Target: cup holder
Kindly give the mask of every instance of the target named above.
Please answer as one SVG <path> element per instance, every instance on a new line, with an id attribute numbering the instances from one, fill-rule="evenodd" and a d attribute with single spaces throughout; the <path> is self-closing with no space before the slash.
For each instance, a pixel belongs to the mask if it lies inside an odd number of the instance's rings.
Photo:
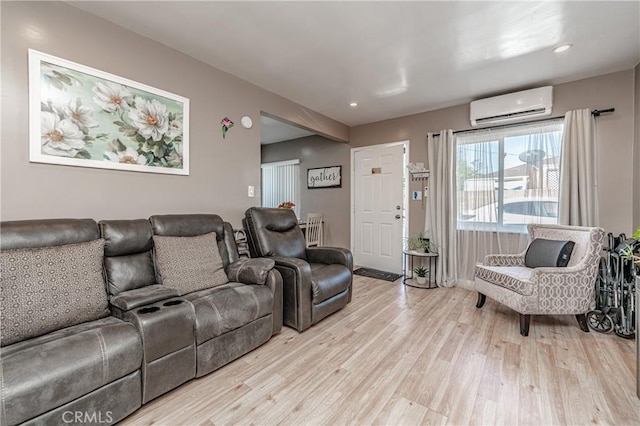
<path id="1" fill-rule="evenodd" d="M 183 300 L 171 300 L 173 301 L 169 301 L 163 304 L 163 306 L 173 306 L 178 305 L 183 303 Z"/>
<path id="2" fill-rule="evenodd" d="M 156 312 L 160 310 L 160 308 L 158 307 L 146 307 L 148 308 L 143 308 L 138 310 L 137 312 L 140 314 L 147 314 Z"/>

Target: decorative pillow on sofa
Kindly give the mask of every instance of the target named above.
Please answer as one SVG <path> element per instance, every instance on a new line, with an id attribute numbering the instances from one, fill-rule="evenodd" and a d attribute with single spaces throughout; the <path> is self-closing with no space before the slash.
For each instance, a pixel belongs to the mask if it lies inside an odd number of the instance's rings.
<path id="1" fill-rule="evenodd" d="M 571 241 L 550 240 L 538 238 L 532 241 L 527 250 L 525 257 L 525 265 L 530 268 L 545 267 L 565 267 L 568 265 L 575 243 Z"/>
<path id="2" fill-rule="evenodd" d="M 267 258 L 255 258 L 249 259 L 245 258 L 241 258 L 229 265 L 227 269 L 227 273 L 229 280 L 246 284 L 265 284 L 267 279 L 268 273 L 275 267 L 275 261 Z"/>
<path id="3" fill-rule="evenodd" d="M 52 247 L 6 250 L 0 252 L 0 321 L 1 345 L 4 346 L 66 327 L 105 317 L 109 314 L 107 296 L 103 275 L 104 239 L 86 242 Z"/>
<path id="4" fill-rule="evenodd" d="M 223 263 L 217 245 L 215 232 L 191 237 L 167 236 L 153 236 L 155 251 L 155 257 L 157 268 L 162 280 L 163 285 L 175 289 L 182 295 L 227 283 L 229 280 L 223 268 Z"/>

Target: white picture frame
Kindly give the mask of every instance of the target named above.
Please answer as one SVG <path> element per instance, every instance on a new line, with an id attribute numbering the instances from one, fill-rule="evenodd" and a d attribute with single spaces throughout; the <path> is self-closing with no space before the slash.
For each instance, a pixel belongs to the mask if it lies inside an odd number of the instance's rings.
<path id="1" fill-rule="evenodd" d="M 29 158 L 30 162 L 96 168 L 179 175 L 189 175 L 189 99 L 172 93 L 92 68 L 34 50 L 29 49 Z"/>

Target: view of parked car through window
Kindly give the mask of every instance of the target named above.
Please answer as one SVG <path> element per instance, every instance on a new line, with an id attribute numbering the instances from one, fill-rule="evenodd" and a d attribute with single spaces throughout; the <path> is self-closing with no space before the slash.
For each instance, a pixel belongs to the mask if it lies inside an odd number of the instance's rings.
<path id="1" fill-rule="evenodd" d="M 497 130 L 471 132 L 457 136 L 457 203 L 458 229 L 500 229 L 525 232 L 527 224 L 556 224 L 558 216 L 559 173 L 562 135 L 562 122 L 557 121 L 532 124 Z"/>
<path id="2" fill-rule="evenodd" d="M 553 224 L 557 224 L 558 203 L 557 199 L 533 199 L 517 198 L 504 201 L 502 212 L 503 216 L 502 223 L 507 224 L 526 224 L 530 223 Z M 461 220 L 469 222 L 490 222 L 497 223 L 499 216 L 499 204 L 495 202 L 466 213 L 461 214 Z"/>

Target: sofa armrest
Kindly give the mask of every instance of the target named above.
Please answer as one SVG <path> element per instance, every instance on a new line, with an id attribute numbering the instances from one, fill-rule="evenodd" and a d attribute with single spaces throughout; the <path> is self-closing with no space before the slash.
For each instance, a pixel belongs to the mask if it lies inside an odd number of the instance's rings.
<path id="1" fill-rule="evenodd" d="M 312 295 L 311 269 L 308 262 L 302 259 L 286 257 L 270 257 L 276 264 L 275 269 L 282 275 L 283 289 L 283 323 L 301 331 L 311 326 L 312 322 L 311 314 L 312 310 L 311 303 Z"/>
<path id="2" fill-rule="evenodd" d="M 515 254 L 504 255 L 492 254 L 485 256 L 484 265 L 489 266 L 525 266 L 525 253 Z"/>
<path id="3" fill-rule="evenodd" d="M 266 283 L 268 274 L 275 267 L 275 260 L 268 258 L 254 258 L 250 259 L 246 258 L 242 258 L 228 265 L 226 272 L 230 281 L 239 282 L 245 284 L 258 284 L 263 285 Z"/>
<path id="4" fill-rule="evenodd" d="M 335 247 L 311 247 L 306 249 L 307 258 L 310 263 L 341 264 L 345 266 L 351 271 L 353 270 L 353 257 L 351 251 L 347 249 Z"/>
<path id="5" fill-rule="evenodd" d="M 268 273 L 265 285 L 272 291 L 274 300 L 273 313 L 273 328 L 272 335 L 278 334 L 281 330 L 283 325 L 283 281 L 281 275 L 277 269 L 273 269 Z"/>
<path id="6" fill-rule="evenodd" d="M 142 306 L 154 303 L 163 300 L 178 296 L 177 290 L 157 284 L 123 292 L 115 296 L 111 296 L 110 301 L 111 305 L 125 312 L 136 308 Z"/>
<path id="7" fill-rule="evenodd" d="M 307 275 L 310 280 L 311 273 L 311 269 L 307 260 L 289 257 L 282 257 L 276 256 L 272 257 L 268 257 L 275 262 L 275 268 L 279 270 L 282 266 L 296 271 L 296 273 L 302 276 Z"/>
<path id="8" fill-rule="evenodd" d="M 263 285 L 267 287 L 272 291 L 273 297 L 273 325 L 272 336 L 281 331 L 283 323 L 283 282 L 281 274 L 275 268 L 275 261 L 270 258 L 241 258 L 228 265 L 226 272 L 230 281 L 238 282 L 249 285 Z"/>

